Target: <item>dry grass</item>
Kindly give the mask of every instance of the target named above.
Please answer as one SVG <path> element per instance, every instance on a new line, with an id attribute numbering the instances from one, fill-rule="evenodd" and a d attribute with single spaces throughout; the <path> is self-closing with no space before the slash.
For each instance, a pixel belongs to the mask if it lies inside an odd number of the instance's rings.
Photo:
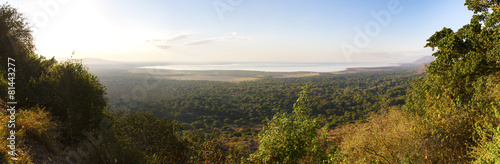
<path id="1" fill-rule="evenodd" d="M 337 135 L 344 135 L 341 145 L 341 149 L 342 153 L 347 154 L 345 161 L 349 163 L 399 163 L 416 162 L 418 161 L 413 161 L 418 153 L 417 150 L 419 142 L 413 129 L 417 126 L 417 120 L 410 117 L 398 110 L 390 110 L 382 114 L 373 116 L 372 116 L 367 123 L 360 124 L 353 126 L 346 126 L 337 131 Z"/>
<path id="2" fill-rule="evenodd" d="M 19 156 L 13 157 L 7 154 L 11 149 L 5 146 L 1 146 L 0 151 L 3 152 L 2 157 L 4 163 L 62 163 L 63 159 L 57 152 L 59 146 L 56 142 L 57 133 L 56 132 L 56 124 L 51 119 L 48 112 L 39 108 L 34 108 L 30 110 L 16 110 L 15 135 L 16 146 L 15 150 Z M 7 107 L 3 101 L 1 107 L 4 112 L 0 112 L 0 121 L 6 123 L 9 121 L 10 114 L 5 112 Z M 0 135 L 5 138 L 9 137 L 11 129 L 6 126 L 0 126 Z M 9 145 L 8 140 L 0 140 L 1 145 Z"/>
<path id="3" fill-rule="evenodd" d="M 293 78 L 304 77 L 317 76 L 321 74 L 313 72 L 271 72 L 249 71 L 240 71 L 224 70 L 202 71 L 191 71 L 169 70 L 140 69 L 135 68 L 127 71 L 128 75 L 150 74 L 154 74 L 155 77 L 174 80 L 201 80 L 214 81 L 233 82 L 252 81 L 267 77 L 278 78 Z"/>
<path id="4" fill-rule="evenodd" d="M 222 76 L 201 76 L 191 75 L 187 75 L 185 76 L 166 76 L 163 78 L 174 80 L 201 80 L 214 81 L 233 82 L 252 81 L 259 79 L 260 78 L 252 77 L 240 77 Z"/>

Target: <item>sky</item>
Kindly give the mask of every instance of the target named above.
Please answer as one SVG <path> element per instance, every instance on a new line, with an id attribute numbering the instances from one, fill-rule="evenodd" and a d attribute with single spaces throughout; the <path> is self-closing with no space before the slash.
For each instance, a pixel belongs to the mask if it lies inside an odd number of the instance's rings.
<path id="1" fill-rule="evenodd" d="M 115 61 L 138 62 L 356 62 L 379 62 L 394 63 L 409 62 L 423 56 L 428 56 L 432 54 L 431 48 L 424 48 L 426 41 L 431 35 L 445 27 L 455 30 L 470 22 L 472 13 L 462 4 L 466 1 L 448 0 L 329 0 L 211 0 L 35 0 L 0 0 L 2 4 L 7 2 L 25 15 L 32 26 L 38 54 L 48 57 L 64 58 L 71 56 L 74 50 L 73 58 L 97 58 Z"/>

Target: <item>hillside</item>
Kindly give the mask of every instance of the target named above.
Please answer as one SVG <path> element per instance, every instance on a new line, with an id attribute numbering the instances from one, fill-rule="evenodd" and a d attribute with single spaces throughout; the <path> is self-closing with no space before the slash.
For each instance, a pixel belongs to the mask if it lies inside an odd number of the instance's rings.
<path id="1" fill-rule="evenodd" d="M 412 62 L 411 64 L 420 65 L 427 65 L 436 60 L 436 58 L 432 56 L 425 56 L 423 57 L 422 57 Z"/>

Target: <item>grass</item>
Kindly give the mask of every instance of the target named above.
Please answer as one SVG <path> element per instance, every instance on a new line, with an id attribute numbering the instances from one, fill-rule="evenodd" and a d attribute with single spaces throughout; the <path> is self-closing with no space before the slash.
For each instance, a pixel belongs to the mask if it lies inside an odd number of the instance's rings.
<path id="1" fill-rule="evenodd" d="M 62 161 L 56 154 L 59 146 L 55 141 L 57 136 L 56 129 L 56 124 L 51 119 L 48 112 L 40 108 L 33 108 L 28 110 L 18 109 L 16 110 L 15 135 L 16 146 L 15 150 L 18 156 L 14 157 L 8 155 L 9 147 L 5 146 L 0 147 L 0 151 L 4 152 L 0 158 L 0 162 L 5 163 L 31 163 L 43 161 L 48 161 L 52 163 L 57 162 L 53 160 Z M 0 126 L 0 135 L 6 139 L 10 134 L 11 129 L 6 126 Z M 5 112 L 0 112 L 0 120 L 6 123 L 11 115 Z M 7 106 L 2 100 L 1 105 L 2 110 L 6 111 Z M 4 139 L 5 140 L 0 140 L 0 144 L 7 145 L 9 141 Z"/>

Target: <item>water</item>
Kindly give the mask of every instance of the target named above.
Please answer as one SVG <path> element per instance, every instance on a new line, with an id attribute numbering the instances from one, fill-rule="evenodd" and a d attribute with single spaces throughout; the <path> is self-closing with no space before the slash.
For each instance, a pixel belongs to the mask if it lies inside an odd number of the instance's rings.
<path id="1" fill-rule="evenodd" d="M 228 63 L 206 64 L 174 64 L 159 66 L 150 66 L 138 67 L 141 68 L 157 69 L 178 70 L 234 70 L 251 71 L 274 72 L 296 72 L 300 71 L 313 72 L 334 72 L 343 71 L 349 68 L 356 68 L 379 67 L 393 66 L 397 66 L 400 64 L 384 63 L 354 63 L 349 63 Z"/>

